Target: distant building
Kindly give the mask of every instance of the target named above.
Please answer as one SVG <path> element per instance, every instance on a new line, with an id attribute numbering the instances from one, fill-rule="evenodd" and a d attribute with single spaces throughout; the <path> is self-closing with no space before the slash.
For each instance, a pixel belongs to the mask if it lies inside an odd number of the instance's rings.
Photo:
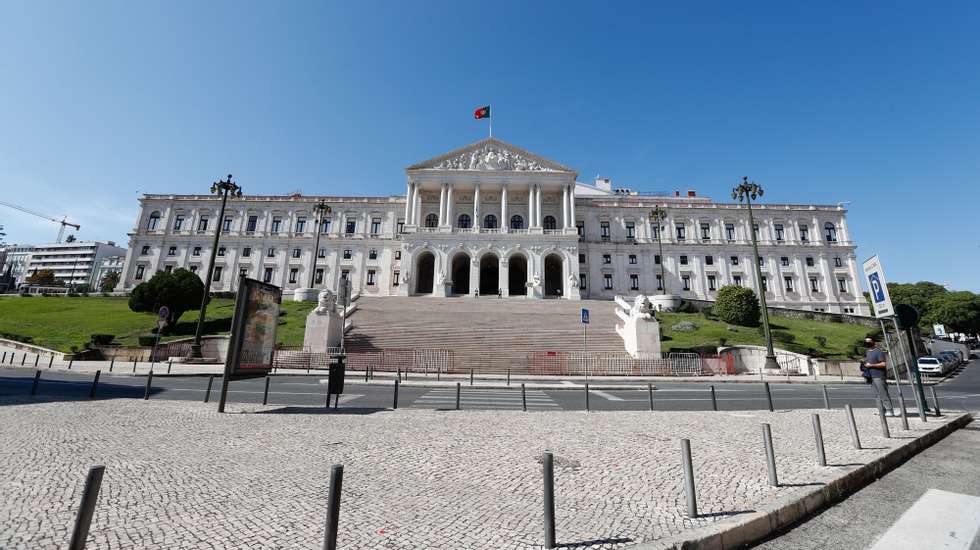
<path id="1" fill-rule="evenodd" d="M 28 274 L 28 266 L 31 254 L 34 248 L 34 245 L 26 245 L 13 244 L 0 247 L 0 265 L 2 265 L 2 270 L 0 270 L 0 277 L 5 277 L 9 271 L 13 284 L 12 288 L 18 284 L 23 283 Z"/>
<path id="2" fill-rule="evenodd" d="M 98 290 L 103 279 L 111 273 L 122 273 L 125 261 L 125 255 L 115 255 L 104 257 L 99 264 L 93 271 L 92 277 L 89 283 L 93 289 Z M 116 288 L 122 290 L 122 280 Z"/>
<path id="3" fill-rule="evenodd" d="M 25 278 L 38 271 L 46 269 L 52 270 L 58 282 L 65 285 L 74 285 L 89 284 L 93 277 L 93 273 L 98 270 L 104 258 L 112 256 L 124 256 L 127 250 L 117 246 L 111 241 L 105 243 L 94 241 L 76 241 L 72 242 L 36 245 L 30 253 Z"/>

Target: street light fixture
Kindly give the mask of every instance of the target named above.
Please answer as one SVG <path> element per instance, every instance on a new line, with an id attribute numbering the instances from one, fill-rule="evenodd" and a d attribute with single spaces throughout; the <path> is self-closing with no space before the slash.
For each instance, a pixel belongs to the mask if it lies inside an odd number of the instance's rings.
<path id="1" fill-rule="evenodd" d="M 322 225 L 322 218 L 324 216 L 332 211 L 331 207 L 328 205 L 321 199 L 313 208 L 313 210 L 317 215 L 315 247 L 313 253 L 313 261 L 310 278 L 310 288 L 314 288 L 316 268 L 316 264 L 319 252 L 319 243 Z"/>
<path id="2" fill-rule="evenodd" d="M 743 176 L 743 182 L 732 190 L 733 201 L 745 202 L 748 212 L 751 239 L 761 307 L 767 351 L 764 368 L 779 370 L 780 368 L 774 354 L 765 293 L 766 292 L 763 282 L 763 277 L 760 262 L 754 222 L 751 206 L 751 201 L 763 195 L 763 190 L 758 184 L 749 181 L 747 176 Z"/>
<path id="3" fill-rule="evenodd" d="M 660 261 L 661 289 L 661 294 L 666 296 L 666 280 L 664 268 L 665 258 L 663 253 L 662 232 L 664 228 L 662 224 L 663 220 L 667 218 L 667 212 L 666 208 L 661 208 L 658 204 L 649 212 L 649 218 L 651 226 L 656 225 L 656 232 L 659 249 Z"/>
<path id="4" fill-rule="evenodd" d="M 233 175 L 229 174 L 226 180 L 220 180 L 213 183 L 211 187 L 211 192 L 221 196 L 221 204 L 219 213 L 216 223 L 215 233 L 212 246 L 209 265 L 204 283 L 205 287 L 203 292 L 198 321 L 193 342 L 188 357 L 193 358 L 202 358 L 201 345 L 201 338 L 206 312 L 206 306 L 208 301 L 220 236 L 222 228 L 227 199 L 229 194 L 239 199 L 242 195 L 241 189 L 236 183 L 231 181 Z"/>

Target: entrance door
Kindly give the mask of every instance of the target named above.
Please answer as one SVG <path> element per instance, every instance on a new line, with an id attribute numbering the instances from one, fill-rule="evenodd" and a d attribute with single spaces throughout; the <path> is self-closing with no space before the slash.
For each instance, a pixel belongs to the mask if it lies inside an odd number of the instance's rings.
<path id="1" fill-rule="evenodd" d="M 434 267 L 435 261 L 434 255 L 430 252 L 425 252 L 420 255 L 417 265 L 416 284 L 416 294 L 431 294 L 433 291 Z"/>
<path id="2" fill-rule="evenodd" d="M 554 254 L 546 256 L 544 263 L 544 270 L 545 280 L 544 289 L 546 297 L 560 297 L 562 288 L 562 266 L 563 262 L 560 256 Z"/>
<path id="3" fill-rule="evenodd" d="M 508 284 L 510 296 L 527 296 L 527 262 L 526 257 L 521 254 L 515 254 L 509 258 L 508 266 Z"/>
<path id="4" fill-rule="evenodd" d="M 453 295 L 467 295 L 470 291 L 470 260 L 469 256 L 463 253 L 459 253 L 453 258 L 451 271 L 453 284 L 452 289 Z"/>
<path id="5" fill-rule="evenodd" d="M 494 254 L 485 254 L 480 261 L 480 284 L 479 286 L 481 295 L 497 295 L 499 288 L 499 258 Z"/>

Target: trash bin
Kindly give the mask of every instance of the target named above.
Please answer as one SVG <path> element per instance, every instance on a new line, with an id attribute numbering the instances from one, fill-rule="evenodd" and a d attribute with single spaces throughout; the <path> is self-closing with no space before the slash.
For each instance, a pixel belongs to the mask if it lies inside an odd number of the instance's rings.
<path id="1" fill-rule="evenodd" d="M 338 354 L 332 356 L 329 368 L 328 381 L 328 394 L 343 394 L 345 373 L 346 369 L 346 354 Z"/>

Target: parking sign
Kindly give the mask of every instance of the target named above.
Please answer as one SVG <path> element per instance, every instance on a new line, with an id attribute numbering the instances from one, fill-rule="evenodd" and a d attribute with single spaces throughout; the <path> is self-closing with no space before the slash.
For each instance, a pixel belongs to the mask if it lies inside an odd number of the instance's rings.
<path id="1" fill-rule="evenodd" d="M 880 318 L 886 317 L 894 315 L 894 310 L 888 293 L 887 284 L 879 258 L 876 254 L 863 263 L 863 269 L 867 282 L 875 317 Z"/>
<path id="2" fill-rule="evenodd" d="M 586 325 L 589 324 L 589 310 L 585 308 L 581 308 L 581 323 Z"/>

